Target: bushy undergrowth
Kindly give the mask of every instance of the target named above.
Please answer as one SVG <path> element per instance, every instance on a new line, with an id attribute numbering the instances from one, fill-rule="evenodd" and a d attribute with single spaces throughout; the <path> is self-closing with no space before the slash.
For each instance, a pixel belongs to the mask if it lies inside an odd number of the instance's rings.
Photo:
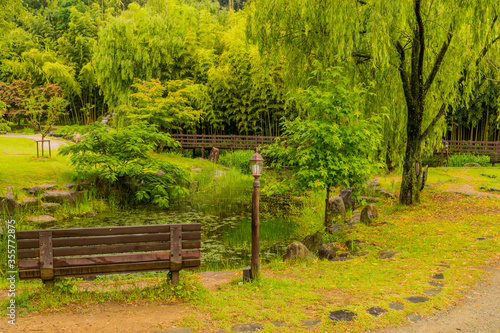
<path id="1" fill-rule="evenodd" d="M 468 153 L 464 154 L 454 154 L 449 156 L 449 166 L 452 167 L 462 167 L 467 163 L 477 163 L 484 167 L 489 166 L 490 166 L 489 160 L 489 156 L 485 155 L 475 155 Z"/>
<path id="2" fill-rule="evenodd" d="M 227 167 L 234 168 L 238 170 L 244 174 L 250 174 L 250 166 L 249 161 L 251 157 L 254 153 L 254 151 L 248 150 L 237 150 L 233 152 L 224 151 L 220 154 L 219 161 L 220 164 Z"/>

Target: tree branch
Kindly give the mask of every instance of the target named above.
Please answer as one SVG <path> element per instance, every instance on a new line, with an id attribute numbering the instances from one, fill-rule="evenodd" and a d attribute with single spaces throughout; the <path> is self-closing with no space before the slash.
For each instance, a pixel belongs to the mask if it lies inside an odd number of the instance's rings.
<path id="1" fill-rule="evenodd" d="M 433 129 L 435 125 L 440 119 L 444 114 L 447 108 L 448 104 L 444 103 L 443 103 L 438 113 L 431 122 L 425 131 L 421 134 L 420 138 L 423 140 L 428 136 Z"/>
<path id="2" fill-rule="evenodd" d="M 403 88 L 407 104 L 409 103 L 413 104 L 413 97 L 411 93 L 411 89 L 407 73 L 406 74 L 405 63 L 406 60 L 405 55 L 406 57 L 405 52 L 403 47 L 399 41 L 397 41 L 395 45 L 398 53 L 399 53 L 400 57 L 400 61 L 401 61 L 398 67 L 400 74 L 403 86 Z"/>
<path id="3" fill-rule="evenodd" d="M 420 9 L 421 0 L 415 0 L 415 10 L 418 28 L 418 39 L 419 45 L 418 64 L 417 71 L 419 87 L 423 81 L 423 71 L 424 63 L 425 49 L 424 26 L 421 14 L 421 7 Z"/>
<path id="4" fill-rule="evenodd" d="M 429 75 L 425 83 L 423 91 L 423 96 L 425 97 L 433 82 L 440 68 L 440 66 L 451 42 L 453 35 L 450 30 L 448 34 L 447 40 L 443 42 L 443 44 L 440 51 L 437 56 L 435 62 Z"/>

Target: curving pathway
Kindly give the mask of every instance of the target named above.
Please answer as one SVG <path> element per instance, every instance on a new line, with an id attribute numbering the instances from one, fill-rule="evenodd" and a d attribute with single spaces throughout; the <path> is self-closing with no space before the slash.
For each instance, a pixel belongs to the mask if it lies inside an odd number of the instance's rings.
<path id="1" fill-rule="evenodd" d="M 25 134 L 3 134 L 5 135 L 0 135 L 0 138 L 5 137 L 25 138 L 35 140 L 41 140 L 41 137 L 42 138 L 40 134 L 29 135 Z M 49 138 L 51 142 L 51 149 L 59 149 L 59 147 L 65 146 L 69 143 L 68 142 L 62 139 L 58 139 L 46 137 L 46 139 Z"/>

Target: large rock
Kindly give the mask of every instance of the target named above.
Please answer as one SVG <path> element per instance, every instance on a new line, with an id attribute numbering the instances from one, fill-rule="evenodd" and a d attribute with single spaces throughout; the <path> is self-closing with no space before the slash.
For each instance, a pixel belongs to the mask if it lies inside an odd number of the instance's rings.
<path id="1" fill-rule="evenodd" d="M 383 188 L 374 188 L 375 192 L 384 197 L 393 199 L 395 198 L 395 194 L 392 192 Z"/>
<path id="2" fill-rule="evenodd" d="M 56 187 L 58 185 L 54 184 L 44 184 L 35 186 L 31 187 L 27 187 L 21 189 L 32 194 L 39 193 L 43 191 L 52 189 Z"/>
<path id="3" fill-rule="evenodd" d="M 61 204 L 57 203 L 42 203 L 42 209 L 47 210 L 45 211 L 53 212 L 59 208 L 60 206 L 61 208 Z"/>
<path id="4" fill-rule="evenodd" d="M 26 208 L 35 208 L 39 206 L 39 203 L 38 198 L 34 197 L 27 197 L 19 201 L 17 201 L 18 205 L 23 207 Z"/>
<path id="5" fill-rule="evenodd" d="M 472 162 L 470 163 L 466 163 L 462 166 L 465 167 L 480 167 L 482 166 L 478 163 Z"/>
<path id="6" fill-rule="evenodd" d="M 44 202 L 62 203 L 66 202 L 71 205 L 75 204 L 75 203 L 81 199 L 81 193 L 80 193 L 76 191 L 66 190 L 62 190 L 60 191 L 47 191 L 43 193 L 42 198 Z"/>
<path id="7" fill-rule="evenodd" d="M 329 226 L 333 223 L 342 223 L 344 220 L 346 211 L 343 199 L 339 196 L 335 196 L 329 200 L 329 210 L 327 218 L 328 226 Z"/>
<path id="8" fill-rule="evenodd" d="M 323 237 L 321 233 L 320 232 L 316 232 L 316 233 L 306 236 L 300 243 L 304 244 L 311 253 L 316 254 L 323 243 Z"/>
<path id="9" fill-rule="evenodd" d="M 305 245 L 300 242 L 294 242 L 289 245 L 283 258 L 284 261 L 293 260 L 305 260 L 312 259 L 314 258 L 313 254 L 309 251 Z"/>
<path id="10" fill-rule="evenodd" d="M 42 227 L 44 227 L 52 225 L 58 221 L 52 216 L 48 215 L 41 215 L 39 216 L 31 216 L 26 219 L 29 221 L 35 223 L 41 226 Z"/>
<path id="11" fill-rule="evenodd" d="M 9 213 L 10 214 L 14 214 L 16 206 L 16 201 L 13 200 L 13 199 L 5 197 L 0 197 L 0 213 L 2 213 L 5 211 Z"/>
<path id="12" fill-rule="evenodd" d="M 214 147 L 211 150 L 211 151 L 208 158 L 209 160 L 210 161 L 216 164 L 218 163 L 219 155 L 219 149 Z"/>
<path id="13" fill-rule="evenodd" d="M 351 211 L 355 209 L 356 201 L 352 194 L 352 190 L 351 188 L 347 188 L 343 190 L 342 190 L 339 196 L 343 201 L 344 203 L 345 210 L 351 210 Z"/>
<path id="14" fill-rule="evenodd" d="M 337 244 L 333 243 L 326 243 L 328 244 L 324 244 L 319 248 L 318 253 L 318 257 L 321 259 L 325 259 L 329 260 L 335 258 L 338 251 L 341 251 L 341 247 Z"/>
<path id="15" fill-rule="evenodd" d="M 362 223 L 368 225 L 372 224 L 374 221 L 378 219 L 378 212 L 376 206 L 373 204 L 368 204 L 362 211 L 360 217 L 360 223 Z"/>

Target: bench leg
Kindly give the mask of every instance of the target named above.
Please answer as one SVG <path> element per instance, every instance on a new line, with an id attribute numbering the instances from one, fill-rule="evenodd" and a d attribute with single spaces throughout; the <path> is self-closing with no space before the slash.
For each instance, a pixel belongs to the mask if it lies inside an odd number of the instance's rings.
<path id="1" fill-rule="evenodd" d="M 177 285 L 179 282 L 179 271 L 172 271 L 171 274 L 171 281 L 172 285 Z"/>
<path id="2" fill-rule="evenodd" d="M 50 288 L 53 287 L 54 283 L 54 280 L 43 280 L 43 282 L 46 288 Z"/>

